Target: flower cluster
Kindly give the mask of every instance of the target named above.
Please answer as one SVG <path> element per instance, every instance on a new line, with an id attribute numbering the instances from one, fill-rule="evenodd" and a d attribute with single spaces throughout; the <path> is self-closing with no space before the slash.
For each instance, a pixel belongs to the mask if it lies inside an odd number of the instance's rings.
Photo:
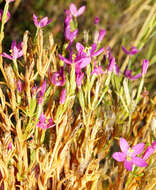
<path id="1" fill-rule="evenodd" d="M 52 118 L 49 119 L 47 123 L 47 121 L 46 117 L 44 113 L 41 113 L 41 114 L 39 118 L 39 122 L 37 123 L 37 127 L 41 128 L 42 129 L 48 129 L 54 127 L 55 125 Z"/>

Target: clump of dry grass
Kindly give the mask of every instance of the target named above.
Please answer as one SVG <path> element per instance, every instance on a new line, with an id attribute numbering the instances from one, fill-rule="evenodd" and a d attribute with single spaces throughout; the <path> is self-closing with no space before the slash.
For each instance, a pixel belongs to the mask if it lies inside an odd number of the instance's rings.
<path id="1" fill-rule="evenodd" d="M 54 41 L 52 33 L 50 33 L 48 42 L 44 42 L 43 30 L 39 28 L 34 39 L 27 30 L 23 38 L 23 59 L 19 59 L 14 63 L 3 62 L 2 57 L 0 59 L 0 68 L 4 78 L 0 83 L 0 185 L 0 189 L 30 189 L 35 190 L 39 189 L 44 190 L 70 189 L 75 190 L 95 190 L 110 189 L 123 190 L 141 189 L 154 190 L 156 177 L 154 176 L 156 166 L 155 157 L 155 153 L 147 160 L 148 166 L 145 168 L 136 167 L 132 172 L 128 171 L 124 168 L 123 163 L 118 163 L 112 158 L 112 154 L 118 150 L 118 141 L 120 137 L 126 138 L 130 145 L 134 145 L 140 142 L 144 142 L 147 148 L 155 139 L 155 125 L 154 121 L 156 116 L 155 109 L 156 101 L 156 97 L 151 98 L 145 88 L 142 93 L 144 77 L 139 84 L 133 84 L 121 74 L 117 75 L 113 73 L 106 72 L 101 75 L 92 75 L 94 62 L 87 66 L 81 88 L 77 88 L 75 76 L 75 67 L 73 63 L 71 67 L 64 68 L 66 81 L 63 87 L 52 84 L 51 77 L 63 66 L 57 52 L 60 51 Z M 41 113 L 44 113 L 47 121 L 53 119 L 53 126 L 45 129 L 38 127 Z M 95 61 L 97 66 L 101 65 L 106 68 L 107 64 L 106 52 L 103 52 Z M 39 92 L 41 91 L 44 81 L 46 81 L 46 88 L 41 102 L 38 101 Z M 66 97 L 63 104 L 60 103 L 60 95 L 63 88 L 66 88 Z M 66 50 L 63 46 L 62 55 L 67 55 Z M 1 43 L 3 39 L 3 31 L 1 31 Z M 19 90 L 19 80 L 21 83 L 21 90 Z M 0 51 L 2 54 L 2 47 Z"/>

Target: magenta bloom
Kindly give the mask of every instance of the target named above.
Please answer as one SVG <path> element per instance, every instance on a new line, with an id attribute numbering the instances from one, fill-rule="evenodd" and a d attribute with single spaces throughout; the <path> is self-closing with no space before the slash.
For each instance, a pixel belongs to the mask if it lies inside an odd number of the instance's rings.
<path id="1" fill-rule="evenodd" d="M 59 71 L 54 73 L 51 78 L 50 80 L 53 85 L 58 86 L 63 86 L 65 83 L 65 74 L 64 69 L 62 66 Z"/>
<path id="2" fill-rule="evenodd" d="M 75 17 L 77 17 L 83 14 L 85 10 L 86 7 L 84 6 L 81 7 L 77 10 L 76 6 L 72 3 L 70 5 L 70 10 L 71 14 Z"/>
<path id="3" fill-rule="evenodd" d="M 19 79 L 17 82 L 17 88 L 18 92 L 21 92 L 22 91 L 24 86 L 21 80 Z"/>
<path id="4" fill-rule="evenodd" d="M 44 81 L 40 88 L 38 88 L 38 91 L 37 100 L 40 105 L 43 101 L 43 97 L 45 93 L 46 89 L 46 80 L 44 80 Z"/>
<path id="5" fill-rule="evenodd" d="M 132 170 L 133 165 L 135 165 L 139 167 L 146 167 L 147 165 L 147 164 L 144 159 L 143 159 L 139 157 L 136 156 L 141 153 L 143 151 L 144 147 L 144 143 L 140 143 L 136 145 L 131 148 L 129 147 L 128 143 L 124 138 L 120 138 L 120 147 L 122 152 L 115 152 L 112 156 L 116 161 L 120 162 L 124 162 L 124 164 L 125 168 L 129 171 L 133 171 Z"/>
<path id="6" fill-rule="evenodd" d="M 63 90 L 61 92 L 60 100 L 60 104 L 64 104 L 65 103 L 66 95 L 66 89 L 64 87 Z"/>
<path id="7" fill-rule="evenodd" d="M 22 56 L 23 56 L 22 45 L 23 47 L 23 42 L 21 42 L 17 45 L 16 46 L 16 41 L 13 41 L 11 45 L 11 55 L 10 55 L 6 53 L 5 52 L 1 54 L 2 56 L 6 58 L 11 60 L 15 60 Z"/>
<path id="8" fill-rule="evenodd" d="M 101 42 L 104 37 L 106 33 L 106 30 L 105 29 L 101 29 L 99 32 L 98 41 L 100 44 Z"/>
<path id="9" fill-rule="evenodd" d="M 141 77 L 143 75 L 140 73 L 134 76 L 132 76 L 132 71 L 131 71 L 127 69 L 126 70 L 124 74 L 125 76 L 131 80 L 135 80 Z"/>
<path id="10" fill-rule="evenodd" d="M 33 20 L 36 27 L 41 28 L 45 27 L 46 26 L 53 21 L 51 20 L 53 19 L 49 19 L 48 21 L 48 17 L 46 17 L 42 18 L 39 22 L 38 19 L 38 18 L 34 13 L 33 15 Z"/>
<path id="11" fill-rule="evenodd" d="M 37 127 L 44 129 L 47 129 L 46 118 L 44 114 L 42 113 L 39 118 L 39 122 L 37 123 Z"/>
<path id="12" fill-rule="evenodd" d="M 10 18 L 10 12 L 8 10 L 7 14 L 6 23 Z M 2 20 L 3 12 L 2 8 L 1 10 L 0 8 L 0 20 Z"/>
<path id="13" fill-rule="evenodd" d="M 37 123 L 37 127 L 41 128 L 42 129 L 47 129 L 52 127 L 56 125 L 55 124 L 54 125 L 53 120 L 51 117 L 48 121 L 48 122 L 47 124 L 46 118 L 44 114 L 45 113 L 42 113 L 39 118 L 39 122 Z"/>
<path id="14" fill-rule="evenodd" d="M 100 20 L 99 17 L 96 16 L 94 20 L 94 24 L 98 24 Z"/>
<path id="15" fill-rule="evenodd" d="M 12 144 L 10 140 L 8 147 L 8 151 L 11 150 L 12 150 Z"/>
<path id="16" fill-rule="evenodd" d="M 71 33 L 71 28 L 69 24 L 65 29 L 65 39 L 68 40 L 72 43 L 77 36 L 78 34 L 78 29 L 77 29 L 72 32 Z"/>
<path id="17" fill-rule="evenodd" d="M 122 46 L 122 50 L 123 50 L 125 54 L 133 56 L 131 55 L 134 55 L 140 51 L 134 46 L 128 51 L 124 46 Z"/>
<path id="18" fill-rule="evenodd" d="M 146 150 L 143 155 L 143 159 L 146 160 L 151 156 L 156 149 L 156 142 L 155 140 L 152 144 L 152 146 L 149 146 Z"/>
<path id="19" fill-rule="evenodd" d="M 142 75 L 145 75 L 147 71 L 149 65 L 149 61 L 145 59 L 144 58 L 142 65 Z"/>

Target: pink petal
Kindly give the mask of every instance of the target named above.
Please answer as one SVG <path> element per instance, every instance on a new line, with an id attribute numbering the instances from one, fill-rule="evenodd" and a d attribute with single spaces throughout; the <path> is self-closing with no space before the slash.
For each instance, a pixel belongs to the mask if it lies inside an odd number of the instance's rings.
<path id="1" fill-rule="evenodd" d="M 101 54 L 104 50 L 104 48 L 102 48 L 100 49 L 94 53 L 93 52 L 93 56 L 97 56 Z"/>
<path id="2" fill-rule="evenodd" d="M 40 20 L 39 25 L 41 27 L 43 27 L 47 25 L 48 21 L 48 17 L 44 17 L 44 18 Z"/>
<path id="3" fill-rule="evenodd" d="M 115 152 L 112 156 L 113 158 L 119 162 L 125 161 L 126 157 L 126 155 L 124 153 L 120 152 Z"/>
<path id="4" fill-rule="evenodd" d="M 13 40 L 11 46 L 11 50 L 15 50 L 14 49 L 16 46 L 16 42 L 17 41 Z"/>
<path id="5" fill-rule="evenodd" d="M 154 150 L 155 149 L 151 146 L 149 146 L 146 150 L 143 155 L 143 159 L 146 160 L 153 154 Z"/>
<path id="6" fill-rule="evenodd" d="M 95 51 L 97 47 L 97 45 L 98 44 L 94 43 L 93 42 L 92 47 L 90 51 L 90 53 L 92 56 Z"/>
<path id="7" fill-rule="evenodd" d="M 135 47 L 135 46 L 130 49 L 129 51 L 123 46 L 122 45 L 122 50 L 123 50 L 125 54 L 130 55 L 136 55 L 134 54 L 138 53 L 139 50 Z"/>
<path id="8" fill-rule="evenodd" d="M 77 12 L 77 16 L 79 16 L 83 14 L 86 8 L 87 7 L 83 6 L 79 8 Z"/>
<path id="9" fill-rule="evenodd" d="M 10 140 L 8 147 L 8 151 L 11 150 L 12 150 L 12 144 Z"/>
<path id="10" fill-rule="evenodd" d="M 94 20 L 94 24 L 98 24 L 100 20 L 99 17 L 96 16 Z"/>
<path id="11" fill-rule="evenodd" d="M 47 25 L 51 23 L 52 21 L 52 19 L 49 19 L 47 23 Z"/>
<path id="12" fill-rule="evenodd" d="M 12 60 L 13 60 L 13 57 L 6 53 L 2 53 L 1 55 L 6 58 Z"/>
<path id="13" fill-rule="evenodd" d="M 142 65 L 142 75 L 145 75 L 147 71 L 149 65 L 149 61 L 145 59 L 144 58 Z"/>
<path id="14" fill-rule="evenodd" d="M 72 3 L 70 4 L 70 8 L 69 8 L 72 15 L 76 17 L 77 15 L 77 10 L 76 6 Z"/>
<path id="15" fill-rule="evenodd" d="M 33 15 L 33 20 L 36 27 L 39 27 L 38 18 L 34 13 Z"/>
<path id="16" fill-rule="evenodd" d="M 79 53 L 80 52 L 84 50 L 84 47 L 81 43 L 77 42 L 76 45 L 76 49 Z"/>
<path id="17" fill-rule="evenodd" d="M 133 162 L 136 166 L 141 167 L 146 167 L 147 165 L 147 164 L 144 159 L 138 157 L 134 157 L 133 160 Z"/>
<path id="18" fill-rule="evenodd" d="M 101 42 L 104 37 L 106 33 L 106 30 L 105 29 L 101 29 L 99 32 L 99 34 L 98 41 Z"/>
<path id="19" fill-rule="evenodd" d="M 133 163 L 131 159 L 131 161 L 125 160 L 124 162 L 124 166 L 128 171 L 132 171 L 132 169 Z"/>
<path id="20" fill-rule="evenodd" d="M 87 57 L 83 58 L 81 60 L 77 61 L 76 64 L 78 62 L 79 64 L 80 69 L 84 68 L 91 62 L 91 58 L 90 57 Z"/>
<path id="21" fill-rule="evenodd" d="M 156 142 L 155 140 L 152 144 L 152 146 L 155 150 L 156 148 Z"/>
<path id="22" fill-rule="evenodd" d="M 68 64 L 72 64 L 72 62 L 67 59 L 60 54 L 59 55 L 60 60 L 61 60 L 66 63 Z"/>
<path id="23" fill-rule="evenodd" d="M 132 151 L 135 151 L 132 153 L 132 157 L 134 157 L 142 152 L 144 148 L 144 143 L 140 143 L 138 144 L 134 146 L 133 145 Z"/>
<path id="24" fill-rule="evenodd" d="M 123 153 L 127 154 L 129 147 L 128 143 L 124 138 L 120 138 L 120 147 Z"/>

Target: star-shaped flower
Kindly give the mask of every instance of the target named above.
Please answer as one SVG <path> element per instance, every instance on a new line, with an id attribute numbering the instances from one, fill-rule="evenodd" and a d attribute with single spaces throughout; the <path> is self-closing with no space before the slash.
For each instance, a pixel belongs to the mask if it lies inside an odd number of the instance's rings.
<path id="1" fill-rule="evenodd" d="M 11 55 L 7 54 L 8 53 L 3 52 L 1 55 L 6 58 L 11 60 L 15 60 L 22 56 L 23 56 L 22 45 L 23 47 L 23 42 L 20 42 L 17 46 L 16 41 L 13 41 L 11 45 L 11 49 L 10 52 L 11 50 Z"/>
<path id="2" fill-rule="evenodd" d="M 144 159 L 143 159 L 139 157 L 136 156 L 141 153 L 143 151 L 144 147 L 144 143 L 140 143 L 136 145 L 131 148 L 129 147 L 128 143 L 124 138 L 120 138 L 120 147 L 122 152 L 115 152 L 112 156 L 113 158 L 119 162 L 124 162 L 124 165 L 127 170 L 132 171 L 133 164 L 134 165 L 135 165 L 139 167 L 146 167 L 147 165 L 147 164 Z"/>
<path id="3" fill-rule="evenodd" d="M 42 28 L 46 26 L 53 21 L 51 20 L 53 19 L 48 19 L 48 17 L 46 17 L 42 18 L 39 22 L 38 19 L 38 18 L 34 13 L 33 15 L 33 19 L 34 23 L 37 28 Z"/>

